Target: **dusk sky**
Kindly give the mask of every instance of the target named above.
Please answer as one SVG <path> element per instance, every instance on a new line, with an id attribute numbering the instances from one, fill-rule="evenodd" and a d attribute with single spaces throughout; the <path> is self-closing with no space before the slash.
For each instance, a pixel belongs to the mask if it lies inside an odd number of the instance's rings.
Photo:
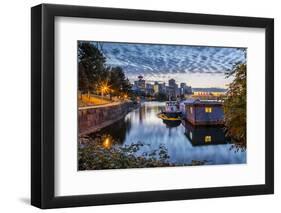
<path id="1" fill-rule="evenodd" d="M 102 50 L 107 59 L 106 63 L 111 66 L 118 66 L 122 67 L 126 75 L 129 79 L 132 82 L 136 80 L 138 75 L 143 75 L 145 80 L 156 81 L 162 81 L 166 82 L 173 77 L 178 83 L 184 82 L 193 87 L 215 87 L 226 88 L 228 83 L 232 82 L 232 78 L 225 79 L 225 74 L 227 70 L 232 68 L 233 64 L 246 60 L 243 52 L 235 48 L 214 47 L 198 46 L 176 45 L 142 44 L 119 43 L 103 42 L 99 42 L 102 46 Z"/>

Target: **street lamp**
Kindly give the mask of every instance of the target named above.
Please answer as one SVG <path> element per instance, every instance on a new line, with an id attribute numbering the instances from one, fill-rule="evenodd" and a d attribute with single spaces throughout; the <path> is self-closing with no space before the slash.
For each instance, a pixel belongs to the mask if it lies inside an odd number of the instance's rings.
<path id="1" fill-rule="evenodd" d="M 101 94 L 103 98 L 104 92 L 105 94 L 108 90 L 109 92 L 109 85 L 108 87 L 107 83 L 103 83 L 101 86 Z"/>

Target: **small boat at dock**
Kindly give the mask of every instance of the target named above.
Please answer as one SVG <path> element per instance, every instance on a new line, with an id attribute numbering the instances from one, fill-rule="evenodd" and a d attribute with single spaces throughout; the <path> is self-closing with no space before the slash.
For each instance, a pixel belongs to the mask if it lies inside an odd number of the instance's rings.
<path id="1" fill-rule="evenodd" d="M 181 122 L 181 113 L 179 109 L 179 103 L 176 101 L 167 101 L 166 103 L 165 110 L 164 110 L 157 114 L 157 117 L 163 120 L 164 123 L 169 126 L 178 126 Z"/>
<path id="2" fill-rule="evenodd" d="M 171 113 L 168 114 L 164 112 L 162 112 L 157 115 L 157 116 L 163 120 L 168 121 L 180 121 L 181 119 L 181 117 L 177 114 L 173 114 L 175 115 L 169 114 Z"/>

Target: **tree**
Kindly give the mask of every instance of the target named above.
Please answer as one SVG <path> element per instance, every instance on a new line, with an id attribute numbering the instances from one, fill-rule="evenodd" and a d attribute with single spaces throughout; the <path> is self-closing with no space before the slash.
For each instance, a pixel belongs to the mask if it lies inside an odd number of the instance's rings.
<path id="1" fill-rule="evenodd" d="M 78 45 L 78 75 L 79 80 L 78 82 L 79 86 L 79 90 L 83 93 L 88 92 L 92 92 L 103 95 L 105 94 L 114 95 L 127 95 L 131 89 L 131 85 L 128 79 L 125 75 L 121 67 L 110 67 L 106 65 L 106 59 L 102 51 L 102 47 L 99 43 L 95 44 L 86 42 L 80 42 Z"/>
<path id="2" fill-rule="evenodd" d="M 237 146 L 239 148 L 246 148 L 246 69 L 247 71 L 246 63 L 238 63 L 234 67 L 228 75 L 228 77 L 233 76 L 234 78 L 233 82 L 229 86 L 224 102 L 225 121 L 225 125 L 227 129 L 227 135 L 231 137 L 233 141 Z"/>
<path id="3" fill-rule="evenodd" d="M 129 78 L 126 78 L 124 73 L 121 67 L 113 67 L 115 68 L 111 68 L 109 76 L 109 83 L 114 95 L 123 95 L 128 94 L 131 88 L 131 85 L 128 79 Z"/>
<path id="4" fill-rule="evenodd" d="M 80 90 L 83 94 L 83 92 L 87 92 L 89 89 L 89 87 L 90 83 L 85 69 L 83 65 L 81 64 L 83 63 L 79 63 L 78 68 L 78 84 L 79 92 Z"/>
<path id="5" fill-rule="evenodd" d="M 79 90 L 83 92 L 96 91 L 98 90 L 98 85 L 105 76 L 106 74 L 106 69 L 105 65 L 106 59 L 103 54 L 98 48 L 98 46 L 91 43 L 85 42 L 79 42 L 78 47 L 78 66 Z"/>

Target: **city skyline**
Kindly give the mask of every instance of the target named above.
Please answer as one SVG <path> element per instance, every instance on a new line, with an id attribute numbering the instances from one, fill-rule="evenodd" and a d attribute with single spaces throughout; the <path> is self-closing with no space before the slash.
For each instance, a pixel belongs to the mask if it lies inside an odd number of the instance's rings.
<path id="1" fill-rule="evenodd" d="M 153 81 L 149 81 L 147 82 L 141 75 L 139 76 L 137 81 L 136 79 L 132 85 L 132 91 L 134 94 L 142 96 L 159 97 L 159 95 L 162 95 L 162 99 L 165 95 L 165 97 L 175 98 L 174 99 L 181 97 L 181 98 L 188 97 L 193 94 L 193 95 L 208 96 L 206 95 L 216 96 L 220 96 L 224 94 L 225 94 L 226 90 L 225 88 L 219 88 L 215 87 L 207 88 L 192 88 L 192 86 L 185 84 L 187 83 L 182 82 L 178 82 L 174 79 L 169 79 L 168 83 L 156 81 L 152 82 Z"/>
<path id="2" fill-rule="evenodd" d="M 139 78 L 139 76 L 142 76 L 143 78 L 144 81 L 145 79 L 145 84 L 154 85 L 155 83 L 159 84 L 163 84 L 167 86 L 169 85 L 169 80 L 175 80 L 175 81 L 179 88 L 180 86 L 180 84 L 185 84 L 187 86 L 191 87 L 193 89 L 199 89 L 204 88 L 208 89 L 208 88 L 210 89 L 215 88 L 224 89 L 228 89 L 226 88 L 213 86 L 211 87 L 193 87 L 192 85 L 185 82 L 181 80 L 177 80 L 173 78 L 169 78 L 167 81 L 146 79 L 144 76 L 140 75 L 139 75 L 137 76 L 133 79 L 129 79 L 129 80 L 131 84 L 132 85 L 136 84 L 135 83 Z"/>
<path id="3" fill-rule="evenodd" d="M 226 78 L 226 72 L 232 68 L 235 63 L 246 61 L 245 54 L 241 49 L 245 50 L 245 48 L 223 47 L 192 46 L 182 45 L 148 44 L 119 43 L 108 42 L 98 42 L 99 45 L 106 58 L 106 64 L 113 67 L 118 66 L 122 67 L 126 75 L 132 84 L 137 78 L 137 76 L 141 75 L 148 81 L 161 81 L 167 83 L 169 79 L 174 79 L 178 82 L 183 82 L 193 87 L 203 87 L 208 88 L 212 87 L 227 88 L 227 85 L 234 79 L 230 78 Z M 91 42 L 96 45 L 97 42 Z"/>
<path id="4" fill-rule="evenodd" d="M 201 74 L 196 75 L 196 74 L 184 74 L 180 75 L 176 75 L 156 76 L 143 75 L 144 79 L 146 79 L 149 83 L 160 82 L 167 84 L 168 84 L 169 79 L 173 79 L 180 83 L 185 83 L 190 86 L 194 88 L 220 88 L 227 89 L 229 84 L 232 82 L 233 78 L 232 76 L 228 78 L 222 75 L 212 76 L 213 80 L 212 79 L 208 79 L 208 76 Z M 137 78 L 137 75 L 135 78 L 130 76 L 131 77 L 127 77 L 132 85 Z"/>

